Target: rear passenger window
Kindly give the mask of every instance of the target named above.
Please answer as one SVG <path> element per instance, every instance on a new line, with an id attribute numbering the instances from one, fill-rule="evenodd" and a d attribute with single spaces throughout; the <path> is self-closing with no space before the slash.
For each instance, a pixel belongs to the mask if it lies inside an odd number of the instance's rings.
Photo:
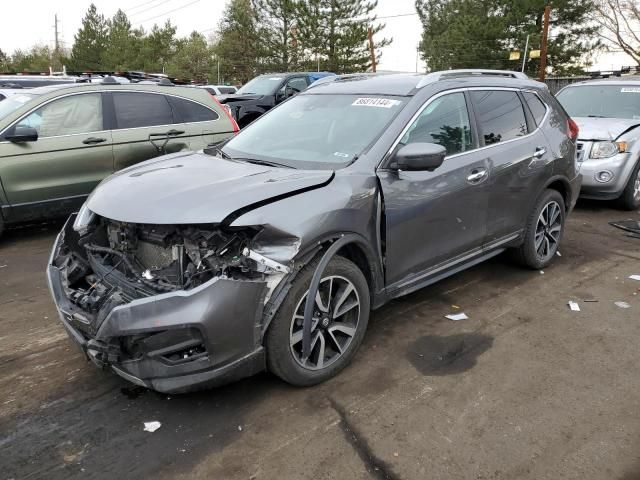
<path id="1" fill-rule="evenodd" d="M 169 125 L 175 123 L 170 105 L 164 95 L 147 93 L 127 92 L 118 92 L 113 94 L 117 128 L 121 129 L 145 127 L 160 125 Z"/>
<path id="2" fill-rule="evenodd" d="M 200 104 L 178 97 L 168 96 L 167 98 L 178 115 L 181 121 L 185 123 L 217 120 L 219 117 L 216 112 Z"/>
<path id="3" fill-rule="evenodd" d="M 432 101 L 422 112 L 410 127 L 401 140 L 402 145 L 414 143 L 434 143 L 445 147 L 448 155 L 465 152 L 473 148 L 468 111 L 465 98 L 463 93 L 455 93 L 442 96 Z"/>
<path id="4" fill-rule="evenodd" d="M 536 124 L 538 126 L 540 125 L 546 113 L 546 109 L 545 105 L 536 94 L 529 92 L 523 92 L 524 97 L 533 116 Z"/>
<path id="5" fill-rule="evenodd" d="M 485 145 L 490 145 L 506 141 L 526 135 L 528 131 L 523 106 L 516 92 L 510 91 L 497 91 L 472 91 L 471 95 L 474 102 L 478 124 L 483 136 Z"/>

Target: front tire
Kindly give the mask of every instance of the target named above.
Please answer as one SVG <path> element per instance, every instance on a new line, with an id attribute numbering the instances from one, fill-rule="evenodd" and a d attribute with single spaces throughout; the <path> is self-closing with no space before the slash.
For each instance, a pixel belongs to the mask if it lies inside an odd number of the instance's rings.
<path id="1" fill-rule="evenodd" d="M 635 167 L 632 172 L 626 186 L 618 200 L 620 207 L 625 210 L 636 210 L 640 205 L 640 160 L 638 160 Z"/>
<path id="2" fill-rule="evenodd" d="M 515 259 L 523 265 L 533 269 L 541 269 L 550 264 L 557 252 L 564 229 L 566 211 L 564 199 L 558 191 L 547 189 L 540 196 L 527 220 L 523 244 L 515 250 Z"/>
<path id="3" fill-rule="evenodd" d="M 319 261 L 315 259 L 302 269 L 293 283 L 292 287 L 268 329 L 265 341 L 267 356 L 267 364 L 270 371 L 285 381 L 296 386 L 308 386 L 320 383 L 334 376 L 348 365 L 362 342 L 367 327 L 370 310 L 370 297 L 367 282 L 361 270 L 352 262 L 343 257 L 335 256 L 324 271 L 320 285 L 319 294 L 316 300 L 311 337 L 311 353 L 307 359 L 302 356 L 302 326 L 305 304 L 310 283 Z"/>

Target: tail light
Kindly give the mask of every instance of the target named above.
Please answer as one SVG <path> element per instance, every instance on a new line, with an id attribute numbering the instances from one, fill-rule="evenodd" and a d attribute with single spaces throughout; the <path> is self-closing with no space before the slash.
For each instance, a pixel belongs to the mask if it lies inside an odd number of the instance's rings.
<path id="1" fill-rule="evenodd" d="M 574 141 L 578 138 L 579 132 L 579 128 L 575 121 L 573 119 L 569 118 L 567 121 L 568 133 L 569 138 L 573 141 Z"/>
<path id="2" fill-rule="evenodd" d="M 210 94 L 213 99 L 222 109 L 224 111 L 231 122 L 233 127 L 233 133 L 237 133 L 240 129 L 236 121 L 233 117 L 231 113 L 231 110 L 229 106 L 221 104 L 219 100 L 212 94 Z"/>

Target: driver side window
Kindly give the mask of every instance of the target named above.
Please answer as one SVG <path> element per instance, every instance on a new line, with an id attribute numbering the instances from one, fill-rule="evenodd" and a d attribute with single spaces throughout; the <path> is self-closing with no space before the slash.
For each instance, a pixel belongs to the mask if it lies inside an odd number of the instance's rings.
<path id="1" fill-rule="evenodd" d="M 448 156 L 472 150 L 473 146 L 469 117 L 465 98 L 463 93 L 454 93 L 439 97 L 430 103 L 421 113 L 408 130 L 401 140 L 402 145 L 414 143 L 434 143 L 445 147 Z"/>
<path id="2" fill-rule="evenodd" d="M 291 91 L 295 94 L 299 93 L 307 88 L 307 84 L 304 78 L 300 77 L 296 77 L 291 79 L 283 86 L 281 90 L 280 90 L 282 94 L 286 94 L 287 90 Z"/>
<path id="3" fill-rule="evenodd" d="M 102 102 L 100 93 L 90 93 L 70 96 L 55 100 L 41 107 L 18 122 L 17 127 L 31 127 L 37 131 L 40 138 L 93 132 L 103 130 Z"/>

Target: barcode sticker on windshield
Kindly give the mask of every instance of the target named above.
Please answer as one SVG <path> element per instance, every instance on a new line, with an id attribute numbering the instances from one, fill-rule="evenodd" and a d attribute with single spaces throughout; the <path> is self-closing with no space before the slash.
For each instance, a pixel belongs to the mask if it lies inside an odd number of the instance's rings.
<path id="1" fill-rule="evenodd" d="M 368 106 L 384 108 L 391 108 L 401 103 L 401 102 L 397 100 L 393 100 L 382 98 L 357 98 L 352 104 L 352 106 Z"/>
<path id="2" fill-rule="evenodd" d="M 621 88 L 621 93 L 640 93 L 640 87 L 623 87 L 625 88 Z"/>

